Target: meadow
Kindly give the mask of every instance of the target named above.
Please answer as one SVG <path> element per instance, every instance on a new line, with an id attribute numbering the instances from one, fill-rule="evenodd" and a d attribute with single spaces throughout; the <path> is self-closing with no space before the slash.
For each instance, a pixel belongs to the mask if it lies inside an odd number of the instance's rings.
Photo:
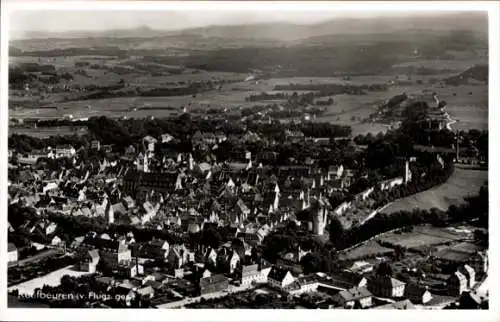
<path id="1" fill-rule="evenodd" d="M 352 127 L 354 136 L 360 134 L 386 132 L 389 124 L 362 121 L 377 110 L 377 106 L 384 103 L 391 97 L 404 93 L 417 95 L 426 90 L 436 91 L 440 99 L 448 102 L 447 111 L 456 122 L 452 125 L 452 129 L 467 130 L 472 128 L 488 129 L 488 111 L 487 107 L 488 95 L 486 85 L 467 85 L 440 87 L 429 83 L 430 78 L 444 79 L 450 76 L 451 71 L 458 73 L 478 62 L 471 57 L 462 57 L 456 60 L 417 60 L 394 65 L 394 73 L 397 74 L 399 68 L 409 67 L 447 70 L 447 73 L 428 75 L 413 75 L 410 83 L 404 83 L 404 74 L 399 83 L 393 76 L 354 76 L 347 80 L 342 77 L 291 77 L 244 81 L 250 74 L 197 70 L 142 60 L 138 58 L 119 59 L 116 57 L 75 56 L 71 57 L 10 57 L 10 65 L 25 63 L 52 64 L 58 69 L 72 73 L 75 77 L 66 84 L 113 86 L 123 80 L 129 89 L 138 88 L 145 89 L 182 86 L 191 82 L 223 79 L 228 83 L 223 86 L 221 91 L 216 90 L 198 94 L 195 99 L 191 95 L 170 97 L 124 97 L 88 100 L 75 100 L 58 103 L 63 94 L 51 94 L 49 100 L 39 100 L 43 103 L 56 104 L 61 110 L 41 110 L 36 112 L 29 110 L 10 110 L 10 116 L 22 117 L 57 118 L 69 113 L 79 118 L 94 116 L 126 117 L 166 117 L 186 106 L 211 109 L 223 109 L 229 107 L 250 107 L 254 105 L 271 104 L 276 102 L 264 101 L 246 102 L 245 97 L 263 92 L 273 93 L 275 86 L 294 84 L 346 84 L 357 85 L 392 84 L 387 91 L 375 92 L 366 92 L 366 95 L 335 95 L 333 105 L 327 107 L 327 111 L 314 121 L 319 122 L 329 122 Z M 78 62 L 87 62 L 101 66 L 97 68 L 83 67 L 88 76 L 73 73 L 79 68 L 74 65 Z M 176 70 L 182 72 L 169 75 L 152 75 L 156 67 L 160 70 Z M 27 98 L 12 97 L 11 103 L 22 105 L 22 100 Z M 290 95 L 294 92 L 301 94 L 307 91 L 285 91 Z M 31 101 L 41 98 L 32 96 Z M 134 106 L 141 110 L 133 111 Z M 78 94 L 66 94 L 74 97 Z"/>
<path id="2" fill-rule="evenodd" d="M 362 245 L 356 247 L 340 255 L 339 256 L 339 260 L 350 261 L 358 260 L 388 255 L 394 252 L 394 250 L 390 248 L 382 246 L 376 241 L 372 240 L 367 242 Z"/>
<path id="3" fill-rule="evenodd" d="M 401 211 L 411 211 L 415 209 L 430 209 L 435 207 L 445 212 L 451 204 L 457 205 L 465 202 L 464 198 L 470 196 L 477 194 L 480 188 L 488 178 L 488 171 L 461 168 L 456 166 L 454 172 L 447 182 L 443 184 L 425 191 L 397 200 L 390 204 L 384 211 L 384 213 L 389 213 Z"/>
<path id="4" fill-rule="evenodd" d="M 391 247 L 402 247 L 408 249 L 413 249 L 417 250 L 425 247 L 445 244 L 450 242 L 454 242 L 469 238 L 471 237 L 471 231 L 463 231 L 455 230 L 452 228 L 445 228 L 429 226 L 418 226 L 413 228 L 413 231 L 400 233 L 393 232 L 385 234 L 377 239 L 382 245 L 391 245 Z"/>

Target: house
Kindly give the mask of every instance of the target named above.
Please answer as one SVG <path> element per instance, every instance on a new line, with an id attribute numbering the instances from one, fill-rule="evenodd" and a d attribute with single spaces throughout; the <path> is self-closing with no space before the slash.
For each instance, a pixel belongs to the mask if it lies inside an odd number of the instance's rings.
<path id="1" fill-rule="evenodd" d="M 155 150 L 155 145 L 157 142 L 158 141 L 154 138 L 150 136 L 147 136 L 143 138 L 143 143 L 146 148 L 148 152 L 154 152 Z"/>
<path id="2" fill-rule="evenodd" d="M 290 271 L 274 266 L 269 273 L 268 278 L 268 282 L 270 286 L 275 288 L 282 289 L 294 282 L 295 278 L 293 276 Z"/>
<path id="3" fill-rule="evenodd" d="M 469 261 L 469 265 L 473 268 L 476 273 L 476 275 L 482 276 L 483 275 L 487 272 L 488 266 L 488 259 L 487 252 L 480 251 L 476 251 L 470 256 Z"/>
<path id="4" fill-rule="evenodd" d="M 212 272 L 208 269 L 204 269 L 201 275 L 202 278 L 207 278 L 212 276 Z"/>
<path id="5" fill-rule="evenodd" d="M 469 288 L 473 288 L 476 282 L 474 269 L 470 266 L 466 264 L 459 268 L 459 270 L 467 279 L 467 287 Z"/>
<path id="6" fill-rule="evenodd" d="M 363 261 L 355 261 L 352 266 L 345 270 L 353 273 L 362 274 L 368 273 L 373 271 L 373 265 L 367 262 Z"/>
<path id="7" fill-rule="evenodd" d="M 164 143 L 168 143 L 175 139 L 174 138 L 173 136 L 167 133 L 161 135 L 161 142 Z"/>
<path id="8" fill-rule="evenodd" d="M 111 153 L 113 150 L 113 145 L 100 145 L 100 146 L 104 152 L 109 153 Z"/>
<path id="9" fill-rule="evenodd" d="M 57 146 L 55 150 L 55 158 L 70 158 L 76 155 L 76 150 L 70 145 L 59 145 L 61 146 Z"/>
<path id="10" fill-rule="evenodd" d="M 131 251 L 128 246 L 117 241 L 113 240 L 107 240 L 102 238 L 98 238 L 96 244 L 95 244 L 99 250 L 100 258 L 109 268 L 114 269 L 122 265 L 128 265 L 131 260 Z"/>
<path id="11" fill-rule="evenodd" d="M 240 257 L 236 251 L 233 251 L 229 259 L 229 273 L 232 274 L 235 270 L 238 265 L 239 265 L 240 261 Z"/>
<path id="12" fill-rule="evenodd" d="M 84 241 L 85 237 L 83 236 L 78 236 L 80 237 L 75 237 L 75 238 L 72 243 L 71 241 L 70 247 L 71 249 L 76 250 L 80 247 L 81 243 Z"/>
<path id="13" fill-rule="evenodd" d="M 164 261 L 167 259 L 169 251 L 169 246 L 168 242 L 160 240 L 155 240 L 155 239 L 145 244 L 136 244 L 131 248 L 132 256 L 134 257 L 154 259 Z"/>
<path id="14" fill-rule="evenodd" d="M 404 301 L 400 301 L 379 306 L 378 307 L 374 307 L 374 309 L 379 309 L 392 310 L 396 309 L 397 310 L 401 310 L 416 309 L 415 305 L 409 300 L 402 300 Z"/>
<path id="15" fill-rule="evenodd" d="M 209 248 L 205 256 L 205 262 L 208 266 L 215 267 L 217 266 L 217 255 L 216 251 L 212 248 Z"/>
<path id="16" fill-rule="evenodd" d="M 284 287 L 282 290 L 287 293 L 291 295 L 297 295 L 301 294 L 306 293 L 316 292 L 318 288 L 319 284 L 317 276 L 313 275 L 309 275 L 307 276 L 303 276 L 296 279 L 290 284 Z"/>
<path id="17" fill-rule="evenodd" d="M 89 250 L 84 257 L 80 258 L 80 262 L 79 264 L 80 270 L 91 273 L 95 273 L 96 272 L 96 268 L 100 259 L 99 252 L 97 249 L 92 249 L 94 250 Z"/>
<path id="18" fill-rule="evenodd" d="M 462 294 L 462 295 L 459 300 L 459 305 L 460 309 L 480 309 L 484 301 L 487 301 L 487 299 L 472 291 L 467 291 Z"/>
<path id="19" fill-rule="evenodd" d="M 451 296 L 458 296 L 468 289 L 468 284 L 469 284 L 466 276 L 462 274 L 458 269 L 454 274 L 452 274 L 447 283 L 449 292 Z"/>
<path id="20" fill-rule="evenodd" d="M 258 264 L 255 264 L 251 265 L 243 265 L 241 269 L 241 284 L 242 286 L 246 285 L 250 285 L 255 282 L 255 283 L 259 281 L 261 279 L 260 277 L 261 275 L 259 270 L 258 269 Z"/>
<path id="21" fill-rule="evenodd" d="M 128 278 L 130 278 L 135 277 L 135 276 L 144 274 L 144 270 L 143 265 L 139 264 L 137 260 L 133 261 L 131 261 L 125 264 L 120 265 L 117 269 L 117 273 Z"/>
<path id="22" fill-rule="evenodd" d="M 367 283 L 369 291 L 373 294 L 377 296 L 389 298 L 398 298 L 404 296 L 405 283 L 398 280 L 390 276 L 375 275 L 376 276 L 369 278 Z"/>
<path id="23" fill-rule="evenodd" d="M 418 304 L 425 304 L 429 302 L 432 298 L 432 296 L 427 287 L 422 286 L 414 283 L 410 283 L 405 286 L 405 288 L 404 297 L 408 299 L 413 303 Z"/>
<path id="24" fill-rule="evenodd" d="M 44 221 L 40 223 L 39 226 L 45 236 L 48 236 L 54 233 L 57 227 L 57 224 L 53 222 L 46 222 Z"/>
<path id="25" fill-rule="evenodd" d="M 229 285 L 228 279 L 223 275 L 211 275 L 213 276 L 202 278 L 200 279 L 199 286 L 199 290 L 201 295 L 209 294 L 212 293 L 221 292 L 227 289 Z"/>
<path id="26" fill-rule="evenodd" d="M 230 274 L 234 273 L 235 269 L 236 269 L 240 262 L 240 257 L 236 251 L 232 250 L 228 247 L 222 247 L 219 252 L 217 258 L 217 264 L 219 268 L 226 272 Z"/>
<path id="27" fill-rule="evenodd" d="M 168 263 L 170 263 L 174 269 L 178 269 L 184 266 L 188 261 L 188 252 L 187 248 L 183 245 L 173 245 L 173 246 L 169 248 L 169 252 L 167 256 Z"/>
<path id="28" fill-rule="evenodd" d="M 137 296 L 136 292 L 132 289 L 121 285 L 115 288 L 116 297 L 120 300 L 118 301 L 123 302 L 124 305 L 125 303 L 125 306 L 130 307 Z"/>
<path id="29" fill-rule="evenodd" d="M 52 238 L 51 243 L 52 246 L 60 246 L 64 243 L 63 242 L 58 236 L 56 236 Z"/>
<path id="30" fill-rule="evenodd" d="M 139 288 L 137 291 L 137 295 L 142 298 L 145 299 L 150 299 L 154 297 L 154 290 L 152 286 L 144 286 L 146 287 Z"/>
<path id="31" fill-rule="evenodd" d="M 327 180 L 330 181 L 337 180 L 341 178 L 344 171 L 344 169 L 343 165 L 339 165 L 337 166 L 330 166 L 328 169 L 327 176 Z"/>
<path id="32" fill-rule="evenodd" d="M 368 282 L 368 281 L 363 275 L 356 273 L 355 273 L 348 271 L 342 271 L 338 273 L 331 276 L 331 281 L 336 285 L 343 288 L 348 289 L 355 287 L 361 288 L 362 287 L 366 287 Z"/>
<path id="33" fill-rule="evenodd" d="M 366 287 L 355 287 L 340 292 L 334 296 L 334 301 L 343 308 L 347 308 L 352 309 L 357 307 L 362 308 L 366 308 L 372 306 L 372 295 Z"/>
<path id="34" fill-rule="evenodd" d="M 92 140 L 91 143 L 91 148 L 92 150 L 96 150 L 99 151 L 101 147 L 100 142 L 101 141 L 96 140 Z"/>
<path id="35" fill-rule="evenodd" d="M 18 259 L 18 250 L 16 246 L 12 243 L 8 243 L 8 261 L 9 263 L 16 262 Z"/>

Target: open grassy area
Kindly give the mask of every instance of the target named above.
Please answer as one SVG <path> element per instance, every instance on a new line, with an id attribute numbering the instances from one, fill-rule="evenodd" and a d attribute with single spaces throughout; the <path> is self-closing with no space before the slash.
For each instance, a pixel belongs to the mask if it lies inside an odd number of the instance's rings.
<path id="1" fill-rule="evenodd" d="M 45 138 L 52 136 L 60 136 L 75 135 L 75 134 L 79 135 L 83 135 L 88 132 L 86 127 L 61 126 L 56 127 L 39 127 L 35 128 L 29 127 L 30 128 L 18 127 L 9 127 L 9 135 L 15 134 L 22 135 L 35 136 L 40 139 Z"/>
<path id="2" fill-rule="evenodd" d="M 391 66 L 394 68 L 403 67 L 407 67 L 424 68 L 438 70 L 451 70 L 461 72 L 481 62 L 480 60 L 474 58 L 468 57 L 460 57 L 464 59 L 457 60 L 429 59 L 425 59 L 403 63 L 398 64 Z"/>
<path id="3" fill-rule="evenodd" d="M 447 182 L 443 184 L 428 190 L 395 201 L 384 210 L 384 213 L 398 212 L 403 210 L 408 211 L 415 209 L 429 209 L 435 207 L 444 211 L 447 210 L 450 205 L 463 203 L 465 197 L 477 194 L 480 188 L 488 178 L 488 171 L 461 168 L 457 166 L 454 172 Z"/>
<path id="4" fill-rule="evenodd" d="M 441 228 L 429 226 L 416 226 L 412 232 L 396 233 L 391 233 L 385 234 L 377 240 L 381 242 L 381 243 L 390 245 L 403 247 L 407 249 L 416 249 L 428 246 L 432 246 L 465 239 L 471 237 L 470 232 L 454 230 L 449 228 Z"/>
<path id="5" fill-rule="evenodd" d="M 393 249 L 382 246 L 376 241 L 369 241 L 363 245 L 356 247 L 345 253 L 339 255 L 339 260 L 358 260 L 378 256 L 382 256 L 387 255 L 393 252 Z"/>
<path id="6" fill-rule="evenodd" d="M 452 126 L 453 129 L 462 130 L 476 129 L 481 130 L 488 130 L 488 84 L 482 85 L 469 85 L 451 86 L 444 88 L 439 88 L 436 92 L 438 93 L 440 100 L 443 100 L 447 102 L 447 106 L 446 110 L 452 119 L 457 120 Z"/>

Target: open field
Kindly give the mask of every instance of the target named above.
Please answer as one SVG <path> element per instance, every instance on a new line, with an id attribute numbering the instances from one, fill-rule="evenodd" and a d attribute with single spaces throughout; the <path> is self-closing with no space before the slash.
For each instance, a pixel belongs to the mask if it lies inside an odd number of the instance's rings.
<path id="1" fill-rule="evenodd" d="M 42 288 L 44 285 L 55 286 L 59 285 L 61 279 L 64 275 L 68 275 L 76 277 L 89 274 L 90 273 L 75 270 L 72 265 L 67 267 L 60 269 L 43 276 L 24 282 L 20 284 L 14 285 L 8 288 L 9 292 L 15 289 L 19 290 L 19 294 L 26 294 L 31 295 L 36 288 Z"/>
<path id="2" fill-rule="evenodd" d="M 105 69 L 95 69 L 85 68 L 91 77 L 76 75 L 72 83 L 109 85 L 116 84 L 122 79 L 131 87 L 149 88 L 154 87 L 168 87 L 199 80 L 206 81 L 216 79 L 222 79 L 240 82 L 224 85 L 221 92 L 215 91 L 199 94 L 195 99 L 191 96 L 165 97 L 132 97 L 64 102 L 55 104 L 61 107 L 64 112 L 51 110 L 41 111 L 35 116 L 33 111 L 24 110 L 18 111 L 10 111 L 10 117 L 28 117 L 51 118 L 61 117 L 65 114 L 71 114 L 75 117 L 106 116 L 114 116 L 143 117 L 147 116 L 166 117 L 177 111 L 183 106 L 191 104 L 196 107 L 221 108 L 239 106 L 245 107 L 271 103 L 266 101 L 254 102 L 245 102 L 245 97 L 263 92 L 272 93 L 276 85 L 301 84 L 350 84 L 354 85 L 373 84 L 387 84 L 394 80 L 394 76 L 354 76 L 348 82 L 339 77 L 301 77 L 279 78 L 242 82 L 249 74 L 214 72 L 186 70 L 181 75 L 153 76 L 142 71 L 132 69 L 129 74 L 120 75 Z M 365 95 L 337 95 L 333 97 L 335 103 L 329 107 L 324 115 L 316 119 L 317 122 L 327 122 L 352 126 L 354 135 L 360 134 L 386 132 L 387 125 L 380 123 L 364 123 L 360 121 L 376 111 L 376 106 L 394 96 L 405 92 L 409 94 L 420 94 L 424 89 L 436 91 L 440 99 L 448 102 L 447 112 L 458 121 L 452 125 L 453 129 L 487 128 L 487 102 L 488 98 L 486 85 L 463 85 L 455 87 L 438 88 L 428 83 L 429 78 L 447 78 L 449 74 L 440 75 L 414 75 L 412 84 L 390 86 L 386 92 L 369 92 Z M 75 69 L 74 62 L 83 61 L 109 66 L 124 64 L 132 60 L 104 59 L 97 57 L 78 56 L 74 57 L 41 58 L 42 63 L 50 63 L 63 68 Z M 446 68 L 462 71 L 477 61 L 469 60 L 447 61 Z M 394 66 L 423 66 L 429 68 L 438 68 L 441 61 L 430 61 L 422 60 L 400 64 Z M 39 62 L 37 57 L 13 57 L 14 63 L 23 62 Z M 155 110 L 129 111 L 132 107 L 151 107 Z M 173 109 L 158 110 L 167 106 Z M 417 84 L 416 80 L 421 80 L 423 84 Z M 295 91 L 302 94 L 308 91 Z M 284 91 L 290 94 L 294 91 Z M 173 66 L 161 65 L 168 68 Z M 88 109 L 89 104 L 93 109 Z"/>
<path id="3" fill-rule="evenodd" d="M 487 63 L 487 61 L 482 61 L 477 59 L 466 57 L 460 57 L 464 59 L 456 60 L 441 60 L 437 59 L 433 60 L 420 60 L 403 63 L 393 65 L 392 68 L 405 67 L 425 68 L 429 69 L 440 70 L 448 70 L 452 71 L 461 72 L 477 64 L 482 63 Z"/>
<path id="4" fill-rule="evenodd" d="M 47 138 L 51 136 L 60 136 L 75 135 L 75 134 L 79 135 L 83 135 L 88 132 L 86 128 L 87 127 L 60 126 L 56 127 L 39 127 L 35 128 L 29 127 L 30 128 L 18 127 L 9 127 L 9 135 L 15 134 L 22 135 L 35 136 L 40 139 Z"/>
<path id="5" fill-rule="evenodd" d="M 444 88 L 440 88 L 435 91 L 439 94 L 439 99 L 447 102 L 447 106 L 446 110 L 449 114 L 451 118 L 458 121 L 451 126 L 455 130 L 467 130 L 471 129 L 486 130 L 488 129 L 488 85 L 484 84 L 485 85 L 469 85 L 451 86 Z"/>
<path id="6" fill-rule="evenodd" d="M 381 256 L 387 255 L 393 252 L 393 249 L 381 246 L 378 242 L 374 241 L 369 241 L 363 245 L 356 247 L 352 249 L 346 253 L 338 256 L 340 260 L 357 260 L 366 258 L 370 257 Z"/>
<path id="7" fill-rule="evenodd" d="M 377 240 L 383 244 L 389 244 L 393 246 L 399 246 L 408 249 L 417 249 L 422 247 L 443 244 L 450 242 L 466 239 L 471 237 L 471 232 L 463 230 L 455 230 L 451 228 L 441 228 L 429 226 L 416 226 L 412 232 L 399 233 L 389 233 L 384 235 Z"/>
<path id="8" fill-rule="evenodd" d="M 384 213 L 389 213 L 401 211 L 410 211 L 414 209 L 429 209 L 435 207 L 443 211 L 447 210 L 450 205 L 463 203 L 465 197 L 474 195 L 478 193 L 480 188 L 488 178 L 488 171 L 481 170 L 465 169 L 456 166 L 454 172 L 447 182 L 436 187 L 395 201 L 384 210 Z"/>

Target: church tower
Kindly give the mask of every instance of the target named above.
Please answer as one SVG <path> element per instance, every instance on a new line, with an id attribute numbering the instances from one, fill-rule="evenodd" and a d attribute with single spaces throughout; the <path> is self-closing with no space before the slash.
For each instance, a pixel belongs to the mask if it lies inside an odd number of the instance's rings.
<path id="1" fill-rule="evenodd" d="M 312 218 L 311 217 L 312 225 L 312 232 L 317 235 L 322 235 L 324 234 L 324 230 L 326 226 L 327 220 L 327 211 L 326 207 L 322 204 L 322 202 L 318 200 L 318 201 L 314 202 L 314 204 L 311 208 L 311 212 Z"/>
<path id="2" fill-rule="evenodd" d="M 137 170 L 141 172 L 149 172 L 149 160 L 147 154 L 140 153 L 136 160 L 137 166 Z"/>

